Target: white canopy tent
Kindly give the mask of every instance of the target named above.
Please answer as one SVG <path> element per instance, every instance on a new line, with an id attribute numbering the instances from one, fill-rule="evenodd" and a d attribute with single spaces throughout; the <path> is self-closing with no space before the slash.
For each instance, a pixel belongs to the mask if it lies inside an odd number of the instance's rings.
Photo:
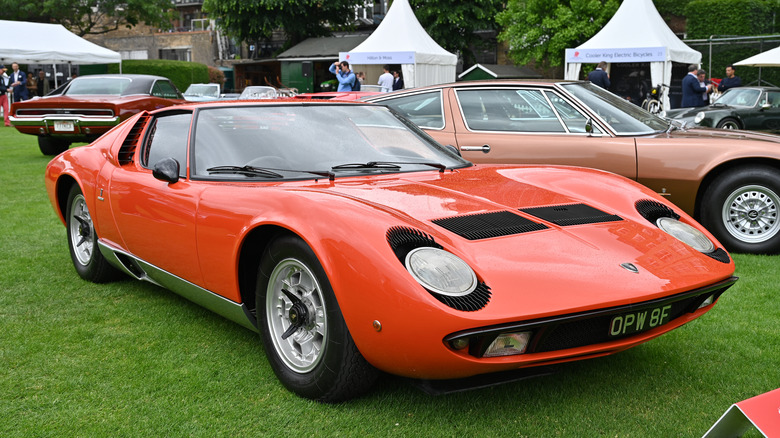
<path id="1" fill-rule="evenodd" d="M 121 57 L 118 53 L 90 42 L 74 34 L 61 25 L 27 22 L 0 20 L 0 29 L 5 37 L 0 40 L 0 63 L 7 64 L 14 62 L 21 63 L 56 64 L 99 64 L 120 63 L 121 72 Z"/>
<path id="2" fill-rule="evenodd" d="M 350 62 L 353 71 L 368 70 L 370 65 L 381 74 L 381 66 L 385 64 L 401 64 L 404 83 L 406 88 L 452 82 L 456 79 L 457 56 L 445 50 L 428 35 L 417 19 L 407 0 L 395 0 L 385 17 L 375 31 L 362 43 L 350 51 L 340 53 L 339 59 Z"/>
<path id="3" fill-rule="evenodd" d="M 575 49 L 566 49 L 565 79 L 578 79 L 582 63 L 596 63 L 603 61 L 610 63 L 649 62 L 652 85 L 661 84 L 671 86 L 672 62 L 688 64 L 699 64 L 702 57 L 701 53 L 688 47 L 672 32 L 658 12 L 651 0 L 625 0 L 608 23 L 592 38 Z M 670 107 L 668 93 L 666 89 L 661 99 L 665 109 Z"/>
<path id="4" fill-rule="evenodd" d="M 733 64 L 736 66 L 765 67 L 780 67 L 780 47 L 778 47 L 773 49 L 763 52 L 745 59 Z"/>

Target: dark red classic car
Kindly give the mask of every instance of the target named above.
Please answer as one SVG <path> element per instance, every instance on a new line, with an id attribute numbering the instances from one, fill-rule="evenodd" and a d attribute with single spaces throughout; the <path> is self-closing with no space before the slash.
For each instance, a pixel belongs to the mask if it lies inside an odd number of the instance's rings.
<path id="1" fill-rule="evenodd" d="M 9 119 L 16 129 L 23 133 L 38 136 L 39 148 L 44 155 L 56 155 L 68 149 L 72 142 L 91 142 L 124 120 L 141 111 L 161 108 L 185 102 L 182 95 L 171 81 L 165 77 L 146 75 L 126 75 L 107 74 L 78 77 L 60 87 L 43 97 L 12 104 Z"/>

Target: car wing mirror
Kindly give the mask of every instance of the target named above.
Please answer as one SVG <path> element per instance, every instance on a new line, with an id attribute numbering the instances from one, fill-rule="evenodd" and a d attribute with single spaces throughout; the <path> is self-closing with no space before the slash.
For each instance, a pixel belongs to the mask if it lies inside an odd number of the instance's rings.
<path id="1" fill-rule="evenodd" d="M 761 104 L 761 108 L 764 109 L 769 109 L 773 106 L 772 105 L 766 102 L 765 102 Z"/>
<path id="2" fill-rule="evenodd" d="M 171 184 L 176 183 L 179 179 L 180 164 L 176 159 L 168 157 L 169 158 L 164 158 L 156 162 L 152 169 L 154 178 L 167 182 Z"/>
<path id="3" fill-rule="evenodd" d="M 588 136 L 592 136 L 593 130 L 593 123 L 592 118 L 588 118 L 585 124 L 585 132 L 588 133 Z"/>

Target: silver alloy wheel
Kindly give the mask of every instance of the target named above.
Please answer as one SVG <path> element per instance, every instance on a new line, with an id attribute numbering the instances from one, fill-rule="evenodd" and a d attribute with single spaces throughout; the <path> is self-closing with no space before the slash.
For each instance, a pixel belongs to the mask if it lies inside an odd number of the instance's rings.
<path id="1" fill-rule="evenodd" d="M 303 262 L 293 258 L 289 258 L 278 262 L 270 276 L 266 296 L 266 311 L 269 334 L 277 354 L 293 372 L 304 373 L 311 371 L 323 357 L 323 348 L 327 340 L 327 327 L 326 308 L 322 290 L 315 276 Z"/>
<path id="2" fill-rule="evenodd" d="M 722 207 L 722 217 L 725 227 L 730 234 L 739 240 L 746 243 L 758 243 L 767 241 L 776 235 L 780 229 L 780 223 L 778 219 L 778 207 L 780 203 L 780 197 L 773 191 L 766 187 L 758 185 L 751 185 L 741 187 L 731 193 Z"/>
<path id="3" fill-rule="evenodd" d="M 96 247 L 95 241 L 96 235 L 91 217 L 84 198 L 83 194 L 79 194 L 73 198 L 70 210 L 70 221 L 69 231 L 74 253 L 79 263 L 85 266 L 89 264 L 93 258 L 94 250 Z"/>
<path id="4" fill-rule="evenodd" d="M 729 121 L 724 122 L 721 127 L 721 129 L 734 130 L 739 129 L 739 128 L 738 124 L 734 121 L 729 120 Z"/>

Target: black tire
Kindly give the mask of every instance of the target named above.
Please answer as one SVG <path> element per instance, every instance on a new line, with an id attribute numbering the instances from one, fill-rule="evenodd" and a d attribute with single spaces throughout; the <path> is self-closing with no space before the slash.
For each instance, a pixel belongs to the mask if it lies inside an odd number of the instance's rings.
<path id="1" fill-rule="evenodd" d="M 725 129 L 732 130 L 741 129 L 741 127 L 739 123 L 736 119 L 732 118 L 724 118 L 717 123 L 716 127 L 721 129 Z"/>
<path id="2" fill-rule="evenodd" d="M 69 149 L 71 142 L 63 139 L 43 136 L 39 136 L 38 139 L 39 148 L 42 154 L 48 156 L 55 156 Z"/>
<path id="3" fill-rule="evenodd" d="M 335 403 L 355 397 L 367 391 L 374 384 L 379 372 L 363 358 L 351 337 L 328 279 L 316 256 L 304 241 L 296 236 L 284 235 L 273 240 L 266 249 L 262 257 L 257 281 L 256 298 L 258 322 L 266 355 L 274 372 L 285 387 L 300 396 L 322 402 Z"/>
<path id="4" fill-rule="evenodd" d="M 83 279 L 96 283 L 102 283 L 113 280 L 119 276 L 119 271 L 112 267 L 99 250 L 98 239 L 85 199 L 78 185 L 74 185 L 70 190 L 66 208 L 66 226 L 70 256 L 77 272 Z"/>
<path id="5" fill-rule="evenodd" d="M 759 254 L 775 254 L 780 252 L 780 218 L 777 213 L 780 208 L 780 171 L 772 167 L 756 165 L 734 169 L 716 178 L 707 188 L 702 198 L 701 209 L 701 222 L 729 251 Z"/>

